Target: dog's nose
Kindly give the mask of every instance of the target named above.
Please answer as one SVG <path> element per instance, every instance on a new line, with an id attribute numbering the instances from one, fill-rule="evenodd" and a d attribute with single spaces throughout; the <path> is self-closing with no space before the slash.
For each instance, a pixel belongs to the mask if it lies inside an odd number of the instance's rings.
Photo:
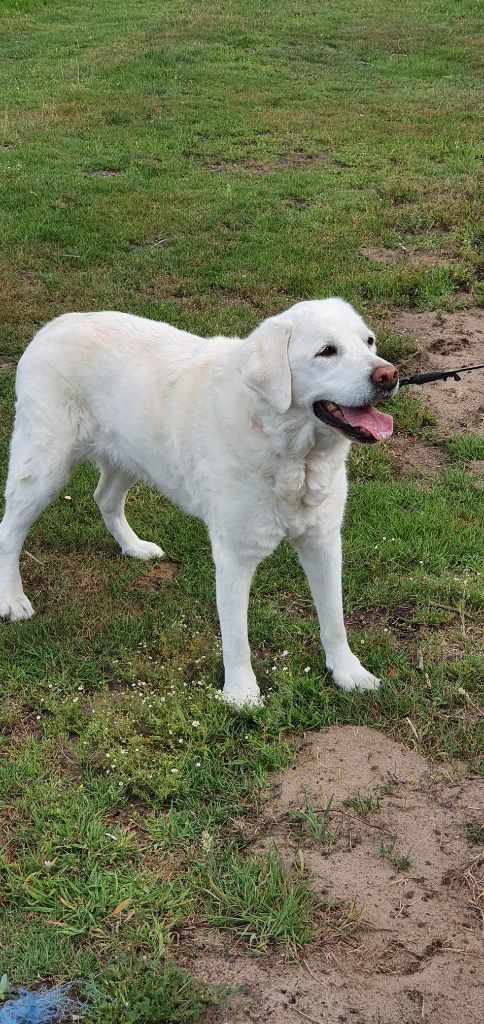
<path id="1" fill-rule="evenodd" d="M 384 388 L 389 390 L 394 388 L 398 381 L 399 374 L 397 368 L 391 364 L 384 364 L 376 367 L 372 372 L 371 376 L 373 383 L 380 388 Z"/>

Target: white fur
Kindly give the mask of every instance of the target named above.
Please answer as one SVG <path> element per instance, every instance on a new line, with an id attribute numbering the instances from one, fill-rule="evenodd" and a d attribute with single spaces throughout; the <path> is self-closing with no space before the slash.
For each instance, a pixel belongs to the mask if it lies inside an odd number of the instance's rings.
<path id="1" fill-rule="evenodd" d="M 322 643 L 336 683 L 344 689 L 376 689 L 379 681 L 364 669 L 348 646 L 342 611 L 340 531 L 347 491 L 345 461 L 350 443 L 340 432 L 322 423 L 313 413 L 313 403 L 321 398 L 343 404 L 364 405 L 376 394 L 370 372 L 383 362 L 368 345 L 370 332 L 353 308 L 340 299 L 302 302 L 280 315 L 264 321 L 247 339 L 202 339 L 168 325 L 117 312 L 71 313 L 52 321 L 37 333 L 18 364 L 15 426 L 12 439 L 4 518 L 0 526 L 0 618 L 14 620 L 30 618 L 34 611 L 23 591 L 19 570 L 19 553 L 31 524 L 64 486 L 74 463 L 87 458 L 102 470 L 95 496 L 107 527 L 125 554 L 144 559 L 163 556 L 161 547 L 138 538 L 124 517 L 125 494 L 132 483 L 141 479 L 208 524 L 216 570 L 216 595 L 222 635 L 225 676 L 224 698 L 237 705 L 259 702 L 259 690 L 251 665 L 247 628 L 247 611 L 251 579 L 258 563 L 286 536 L 294 545 L 306 573 L 319 616 Z M 326 344 L 336 344 L 339 354 L 326 359 L 316 355 Z"/>

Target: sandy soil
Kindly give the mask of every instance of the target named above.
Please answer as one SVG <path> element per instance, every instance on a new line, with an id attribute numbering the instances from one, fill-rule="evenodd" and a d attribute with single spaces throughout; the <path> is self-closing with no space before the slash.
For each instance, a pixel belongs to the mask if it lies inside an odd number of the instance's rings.
<path id="1" fill-rule="evenodd" d="M 227 934 L 197 928 L 181 940 L 179 959 L 205 981 L 227 985 L 234 993 L 211 1019 L 230 1024 L 281 1024 L 306 1020 L 318 1024 L 411 1024 L 426 1021 L 436 1024 L 478 1024 L 484 1017 L 484 949 L 482 938 L 484 877 L 484 852 L 464 835 L 464 822 L 483 820 L 484 786 L 459 766 L 442 768 L 367 727 L 335 727 L 303 738 L 294 767 L 274 777 L 259 820 L 246 826 L 256 849 L 266 848 L 275 841 L 286 862 L 301 861 L 314 889 L 326 899 L 356 901 L 358 920 L 350 938 L 312 943 L 297 963 L 272 950 L 259 958 Z M 322 809 L 333 796 L 330 824 L 338 833 L 331 843 L 312 839 L 308 828 L 296 823 L 289 810 Z M 373 798 L 373 808 L 365 815 L 344 802 L 357 796 Z"/>
<path id="2" fill-rule="evenodd" d="M 451 464 L 451 459 L 443 450 L 417 437 L 409 436 L 396 432 L 387 444 L 387 453 L 391 460 L 397 464 L 400 473 L 405 476 L 410 475 L 420 477 L 425 479 L 435 477 L 446 466 Z"/>
<path id="3" fill-rule="evenodd" d="M 387 321 L 388 325 L 399 332 L 416 337 L 420 350 L 419 354 L 413 358 L 408 368 L 410 373 L 435 369 L 442 369 L 484 363 L 484 308 L 470 308 L 450 313 L 419 313 L 403 310 L 395 311 Z M 471 431 L 484 437 L 484 370 L 463 374 L 459 383 L 453 380 L 434 382 L 412 389 L 421 396 L 437 418 L 436 432 L 441 436 L 449 436 L 457 432 Z"/>

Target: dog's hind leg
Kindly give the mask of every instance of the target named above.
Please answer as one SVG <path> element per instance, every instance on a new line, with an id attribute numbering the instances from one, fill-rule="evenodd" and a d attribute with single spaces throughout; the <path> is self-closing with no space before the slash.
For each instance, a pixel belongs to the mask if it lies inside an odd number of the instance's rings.
<path id="1" fill-rule="evenodd" d="M 58 436 L 36 438 L 35 421 L 31 409 L 27 412 L 21 408 L 17 412 L 11 446 L 9 470 L 6 484 L 4 517 L 0 525 L 0 618 L 13 621 L 31 618 L 34 613 L 31 603 L 24 593 L 19 568 L 19 558 L 23 543 L 32 524 L 57 495 L 68 478 L 73 461 L 74 436 L 65 434 L 60 441 Z"/>
<path id="2" fill-rule="evenodd" d="M 130 526 L 126 519 L 124 509 L 127 492 L 129 488 L 135 481 L 130 475 L 121 470 L 114 467 L 107 461 L 99 462 L 101 474 L 94 496 L 108 530 L 120 546 L 123 554 L 143 560 L 163 557 L 164 552 L 158 545 L 140 539 Z"/>

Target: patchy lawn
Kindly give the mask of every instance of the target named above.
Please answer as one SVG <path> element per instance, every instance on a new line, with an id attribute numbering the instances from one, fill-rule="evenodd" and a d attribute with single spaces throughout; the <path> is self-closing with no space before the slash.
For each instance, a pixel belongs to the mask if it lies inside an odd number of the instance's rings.
<path id="1" fill-rule="evenodd" d="M 89 1024 L 321 1018 L 330 1024 L 348 1010 L 343 981 L 364 1024 L 428 1020 L 448 1011 L 429 1002 L 443 972 L 461 996 L 460 1021 L 474 1022 L 469 998 L 472 958 L 459 952 L 464 927 L 472 942 L 479 926 L 481 820 L 468 794 L 482 757 L 482 459 L 481 377 L 403 392 L 395 402 L 396 439 L 375 449 L 353 448 L 345 541 L 345 600 L 353 646 L 386 682 L 371 697 L 344 694 L 333 687 L 322 666 L 316 618 L 294 554 L 284 545 L 260 568 L 253 589 L 249 623 L 257 675 L 267 698 L 264 711 L 239 715 L 219 703 L 222 668 L 214 597 L 214 576 L 205 528 L 142 486 L 129 494 L 129 516 L 142 535 L 160 542 L 173 562 L 162 571 L 122 559 L 92 500 L 96 473 L 84 465 L 30 534 L 21 568 L 38 616 L 27 624 L 0 626 L 0 971 L 14 984 L 89 978 Z M 40 323 L 71 308 L 121 308 L 203 334 L 246 333 L 267 315 L 301 298 L 342 293 L 362 310 L 381 336 L 380 351 L 410 367 L 483 361 L 480 161 L 483 157 L 478 102 L 479 18 L 474 4 L 428 0 L 398 6 L 378 0 L 309 1 L 273 9 L 248 0 L 223 6 L 102 1 L 0 0 L 0 444 L 4 480 L 17 358 Z M 416 769 L 411 780 L 396 773 L 397 783 L 376 773 L 375 787 L 354 778 L 343 797 L 340 779 L 282 808 L 274 830 L 277 847 L 260 841 L 269 772 L 285 787 L 303 733 L 314 730 L 322 758 L 344 724 L 388 734 L 371 741 Z M 454 858 L 447 896 L 458 915 L 449 939 L 413 908 L 446 873 L 433 838 L 429 868 L 405 833 L 417 814 L 439 818 L 445 797 Z M 353 885 L 341 870 L 348 814 L 355 818 L 353 856 L 378 870 L 383 913 L 392 918 L 387 936 L 360 874 Z M 310 987 L 298 1005 L 289 981 L 305 962 Z M 340 991 L 342 1002 L 323 1000 L 320 970 L 331 964 L 325 983 Z M 268 973 L 287 977 L 286 996 L 270 992 Z M 368 1002 L 383 973 L 391 998 Z M 383 829 L 380 858 L 370 823 Z"/>

